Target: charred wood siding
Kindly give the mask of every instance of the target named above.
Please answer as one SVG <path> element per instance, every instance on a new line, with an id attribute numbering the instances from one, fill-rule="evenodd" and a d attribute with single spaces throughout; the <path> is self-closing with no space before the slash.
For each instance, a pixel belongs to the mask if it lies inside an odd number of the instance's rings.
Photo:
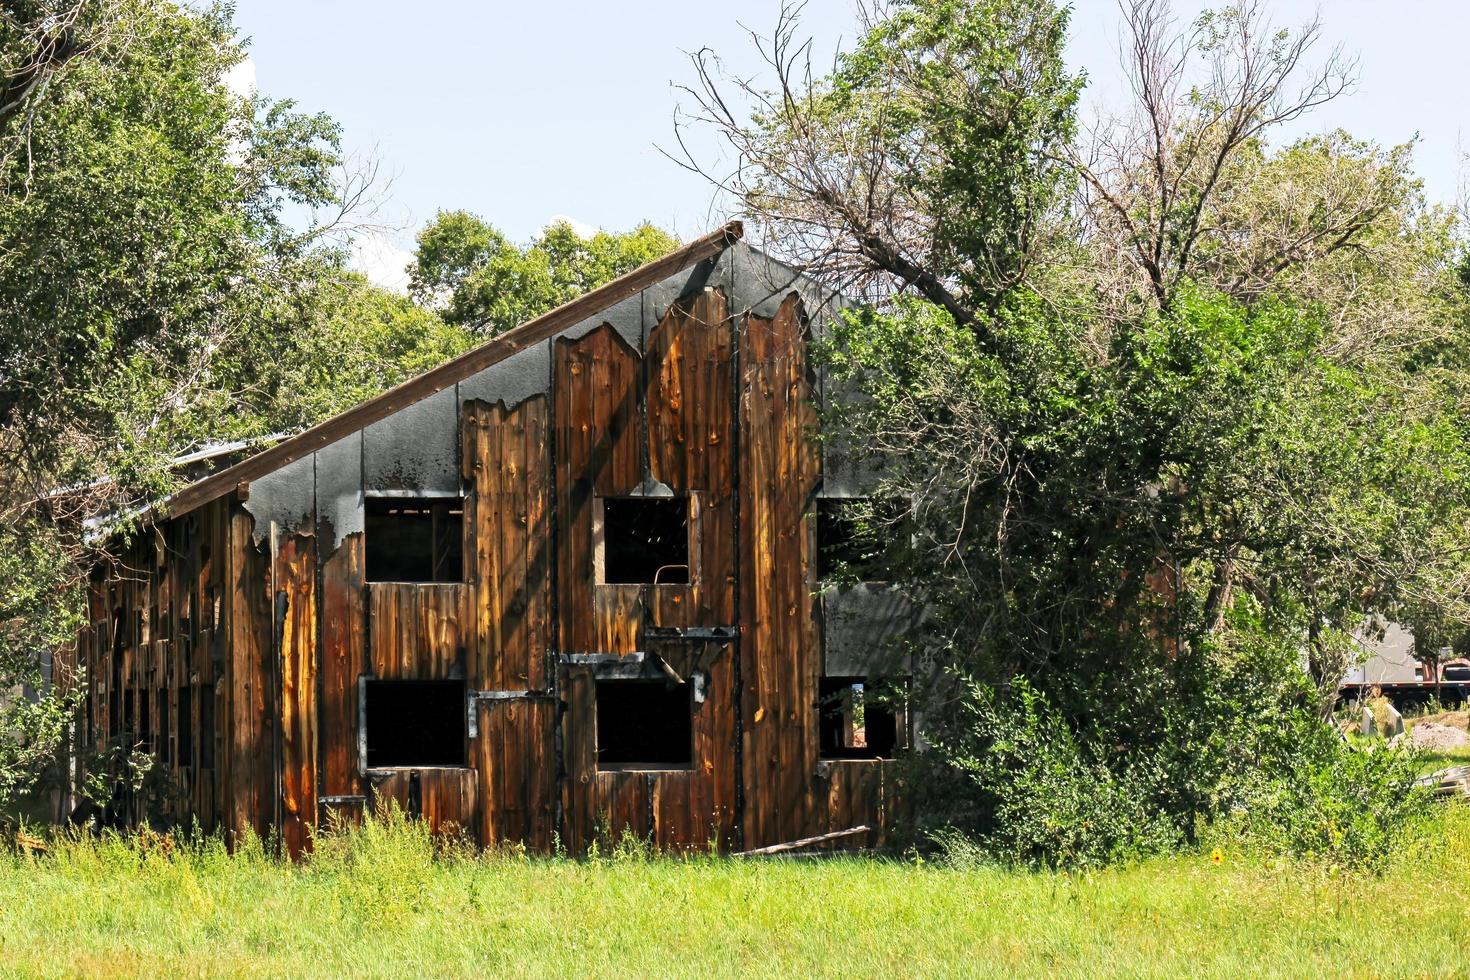
<path id="1" fill-rule="evenodd" d="M 473 619 L 476 656 L 473 674 L 477 689 L 544 692 L 550 689 L 551 529 L 551 491 L 550 436 L 546 398 L 537 396 L 512 409 L 473 401 L 463 405 L 464 477 L 471 490 L 466 550 L 472 564 L 469 577 L 476 594 Z"/>
<path id="2" fill-rule="evenodd" d="M 577 341 L 556 341 L 554 356 L 554 383 L 557 454 L 556 463 L 560 640 L 562 650 L 630 655 L 640 649 L 643 601 L 641 585 L 598 585 L 594 579 L 593 522 L 595 498 L 628 495 L 639 486 L 644 468 L 639 442 L 640 358 L 612 327 L 603 325 Z"/>
<path id="3" fill-rule="evenodd" d="M 280 812 L 278 823 L 282 839 L 292 857 L 297 855 L 306 847 L 317 822 L 317 730 L 318 724 L 317 669 L 316 538 L 298 534 L 280 542 L 276 553 L 274 586 L 276 630 L 280 748 Z"/>
<path id="4" fill-rule="evenodd" d="M 670 309 L 651 333 L 646 357 L 640 358 L 610 327 L 601 327 L 577 341 L 558 343 L 556 355 L 559 527 L 564 529 L 560 566 L 563 652 L 657 657 L 682 679 L 700 673 L 701 693 L 691 703 L 693 744 L 688 768 L 599 771 L 596 759 L 596 676 L 592 666 L 568 665 L 563 671 L 566 841 L 575 851 L 628 834 L 671 849 L 732 845 L 735 828 L 735 656 L 730 644 L 692 641 L 650 642 L 644 627 L 713 627 L 734 625 L 733 328 L 723 293 L 710 290 Z M 623 496 L 640 490 L 646 474 L 672 492 L 689 497 L 693 544 L 688 584 L 603 584 L 596 581 L 592 554 L 594 497 Z"/>
<path id="5" fill-rule="evenodd" d="M 475 599 L 473 613 L 465 623 L 474 630 L 473 687 L 478 691 L 526 697 L 480 698 L 473 703 L 478 731 L 470 760 L 479 772 L 480 801 L 478 837 L 486 845 L 518 843 L 542 852 L 551 848 L 555 830 L 556 761 L 554 732 L 556 705 L 548 693 L 553 685 L 550 658 L 551 604 L 551 464 L 547 400 L 538 395 L 513 408 L 470 401 L 463 406 L 463 469 L 470 492 L 466 552 Z"/>
<path id="6" fill-rule="evenodd" d="M 353 798 L 364 797 L 363 773 L 359 770 L 357 689 L 359 676 L 366 672 L 366 609 L 364 575 L 364 540 L 361 532 L 347 535 L 333 554 L 321 562 L 321 642 L 319 730 L 318 748 L 320 797 L 334 802 L 319 805 L 321 821 L 354 820 L 362 815 L 362 805 Z"/>
<path id="7" fill-rule="evenodd" d="M 143 741 L 159 756 L 179 792 L 167 805 L 169 815 L 239 836 L 276 830 L 291 855 L 309 846 L 312 830 L 393 800 L 441 833 L 468 835 L 482 844 L 579 851 L 631 835 L 670 850 L 750 848 L 867 825 L 875 830 L 843 845 L 883 843 L 897 796 L 891 761 L 819 759 L 818 695 L 824 660 L 811 512 L 823 478 L 805 307 L 791 289 L 757 300 L 731 286 L 753 269 L 747 258 L 726 260 L 714 289 L 715 262 L 586 322 L 570 325 L 519 357 L 515 402 L 483 400 L 497 389 L 482 378 L 457 382 L 367 429 L 288 464 L 260 482 L 158 523 L 92 584 L 86 626 L 61 662 L 85 669 L 89 700 L 78 739 L 98 748 L 110 738 Z M 394 441 L 433 441 L 432 464 L 422 494 L 459 494 L 464 516 L 460 582 L 368 582 L 365 512 L 368 494 L 413 495 L 412 466 L 389 487 L 371 475 L 394 465 L 369 450 Z M 367 768 L 364 691 L 396 682 L 464 684 L 463 764 Z M 688 503 L 688 581 L 607 582 L 598 558 L 607 498 L 659 497 Z M 689 696 L 688 744 L 662 762 L 598 761 L 599 682 L 657 682 Z M 120 792 L 114 808 L 121 819 L 142 819 L 143 801 Z"/>
<path id="8" fill-rule="evenodd" d="M 141 745 L 156 757 L 154 783 L 168 783 L 155 817 L 197 823 L 207 832 L 223 829 L 235 836 L 247 828 L 263 833 L 274 819 L 272 734 L 276 724 L 265 712 L 273 702 L 271 672 L 263 651 L 270 650 L 270 618 L 266 596 L 272 568 L 264 553 L 250 545 L 248 531 L 241 537 L 227 500 L 219 500 L 177 520 L 150 528 L 95 575 L 85 599 L 88 624 L 61 660 L 60 682 L 85 684 L 85 700 L 78 723 L 79 764 L 100 763 L 94 755 Z M 117 781 L 103 818 L 136 823 L 148 817 L 144 800 Z"/>
<path id="9" fill-rule="evenodd" d="M 877 760 L 819 760 L 818 694 L 823 658 L 815 595 L 817 587 L 815 521 L 809 518 L 822 474 L 818 446 L 810 437 L 817 425 L 803 311 L 795 295 L 788 297 L 770 320 L 748 315 L 741 331 L 740 467 L 741 589 L 743 720 L 744 847 L 759 847 L 866 824 L 874 829 L 863 843 L 882 844 L 895 790 L 893 762 Z"/>
<path id="10" fill-rule="evenodd" d="M 648 338 L 646 376 L 647 450 L 652 479 L 689 496 L 694 504 L 691 521 L 696 530 L 696 548 L 692 558 L 692 589 L 656 591 L 653 622 L 660 627 L 727 625 L 735 622 L 734 408 L 734 324 L 729 320 L 724 293 L 708 289 L 687 306 L 673 304 Z"/>
<path id="11" fill-rule="evenodd" d="M 465 678 L 470 645 L 474 642 L 474 620 L 471 590 L 464 584 L 426 584 L 372 583 L 367 586 L 370 630 L 371 674 L 381 680 L 439 680 Z"/>
<path id="12" fill-rule="evenodd" d="M 273 530 L 262 549 L 253 542 L 253 522 L 247 513 L 234 512 L 229 519 L 229 602 L 225 714 L 227 789 L 226 828 L 236 839 L 248 831 L 265 837 L 274 811 L 277 757 L 272 646 L 273 614 L 271 596 L 272 562 L 269 552 L 276 549 Z"/>
<path id="13" fill-rule="evenodd" d="M 821 477 L 817 449 L 806 435 L 816 422 L 798 305 L 794 297 L 786 300 L 772 320 L 749 316 L 742 331 L 741 458 L 742 647 L 745 801 L 745 847 L 756 847 L 807 836 L 814 820 L 813 777 L 817 762 L 816 722 L 818 651 L 814 610 L 814 525 L 803 518 Z"/>

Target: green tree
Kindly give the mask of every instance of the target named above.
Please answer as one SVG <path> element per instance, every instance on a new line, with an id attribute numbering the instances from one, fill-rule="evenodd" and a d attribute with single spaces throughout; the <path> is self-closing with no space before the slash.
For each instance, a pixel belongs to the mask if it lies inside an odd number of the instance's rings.
<path id="1" fill-rule="evenodd" d="M 189 439 L 195 391 L 207 388 L 211 363 L 270 293 L 289 287 L 306 242 L 281 219 L 286 203 L 316 206 L 332 200 L 337 130 L 326 117 L 294 115 L 288 104 L 236 97 L 223 83 L 228 70 L 243 57 L 224 10 L 194 13 L 161 1 L 120 8 L 115 50 L 73 65 L 31 109 L 32 124 L 24 135 L 12 129 L 0 138 L 24 141 L 0 172 L 0 360 L 4 367 L 0 415 L 8 474 L 34 496 L 88 475 L 86 469 L 102 461 L 101 473 L 143 472 L 149 451 Z M 140 416 L 131 415 L 136 399 L 116 395 L 125 388 L 145 389 L 153 404 Z M 96 451 L 111 444 L 125 447 L 120 459 Z"/>
<path id="2" fill-rule="evenodd" d="M 235 407 L 234 420 L 220 432 L 235 435 L 257 435 L 298 430 L 319 422 L 470 349 L 481 341 L 473 332 L 448 322 L 405 297 L 372 285 L 361 275 L 325 260 L 309 282 L 294 295 L 290 305 L 257 322 L 251 341 L 253 347 L 274 352 L 268 363 L 253 359 L 241 360 L 239 375 L 222 374 L 224 398 Z"/>
<path id="3" fill-rule="evenodd" d="M 23 119 L 36 100 L 43 96 L 50 84 L 74 62 L 97 54 L 105 49 L 107 40 L 122 25 L 121 4 L 109 0 L 12 0 L 4 6 L 0 22 L 0 113 L 0 126 L 10 126 L 15 119 L 22 129 L 30 124 Z"/>
<path id="4" fill-rule="evenodd" d="M 836 327 L 824 352 L 834 387 L 863 396 L 831 399 L 830 428 L 883 467 L 877 498 L 906 502 L 899 515 L 876 503 L 867 518 L 900 580 L 930 612 L 912 647 L 936 663 L 926 723 L 939 752 L 922 760 L 927 814 L 983 837 L 999 852 L 1030 861 L 1107 860 L 1140 848 L 1168 846 L 1259 790 L 1266 777 L 1293 780 L 1335 740 L 1279 738 L 1320 724 L 1359 628 L 1420 604 L 1458 621 L 1470 600 L 1470 374 L 1462 357 L 1465 297 L 1453 274 L 1459 248 L 1445 213 L 1426 206 L 1402 148 L 1386 152 L 1337 132 L 1274 149 L 1272 129 L 1343 91 L 1342 62 L 1305 67 L 1319 26 L 1278 33 L 1252 4 L 1208 15 L 1176 36 L 1160 0 L 1125 4 L 1137 112 L 1085 143 L 1072 123 L 1078 84 L 1061 62 L 1066 12 L 1050 0 L 905 0 L 887 8 L 829 74 L 809 82 L 789 21 L 764 48 L 779 80 L 774 96 L 743 85 L 757 112 L 743 120 L 704 59 L 699 112 L 734 146 L 743 167 L 729 180 L 774 243 L 840 285 L 857 283 L 875 303 Z"/>
<path id="5" fill-rule="evenodd" d="M 72 603 L 99 536 L 126 523 L 118 517 L 170 486 L 169 458 L 216 428 L 232 407 L 217 393 L 222 369 L 270 360 L 276 352 L 242 343 L 267 312 L 290 309 L 321 263 L 311 256 L 325 227 L 297 227 L 284 218 L 289 206 L 313 209 L 334 203 L 338 128 L 325 116 L 297 114 L 289 104 L 233 94 L 225 84 L 226 73 L 244 57 L 225 7 L 198 10 L 159 0 L 102 3 L 8 5 L 0 24 L 0 60 L 24 110 L 0 114 L 0 552 L 0 690 L 7 699 L 0 715 L 0 799 L 22 789 L 54 746 L 58 705 L 37 674 L 40 652 L 70 639 Z M 24 53 L 29 42 L 41 53 L 75 43 L 77 52 L 41 65 Z M 36 697 L 15 700 L 16 687 Z"/>
<path id="6" fill-rule="evenodd" d="M 411 290 L 421 302 L 441 308 L 446 322 L 469 328 L 484 336 L 492 336 L 528 320 L 675 249 L 679 240 L 647 222 L 622 235 L 600 231 L 585 240 L 567 221 L 551 224 L 530 246 L 518 247 L 484 220 L 465 211 L 443 211 L 419 233 L 415 262 L 411 268 Z"/>
<path id="7" fill-rule="evenodd" d="M 1069 13 L 1058 5 L 1030 0 L 907 0 L 885 7 L 829 75 L 812 80 L 808 46 L 797 41 L 794 8 L 786 9 L 773 37 L 760 46 L 778 81 L 771 92 L 760 81 L 722 78 L 719 60 L 706 50 L 696 54 L 695 121 L 714 127 L 741 163 L 733 175 L 710 174 L 717 186 L 739 193 L 746 212 L 769 231 L 770 238 L 810 270 L 857 291 L 881 296 L 897 282 L 946 310 L 957 322 L 984 331 L 987 311 L 1026 279 L 1058 230 L 1056 220 L 1073 187 L 1074 173 L 1062 158 L 1071 142 L 1081 78 L 1065 69 L 1061 55 Z M 749 121 L 738 113 L 745 103 L 755 106 Z"/>

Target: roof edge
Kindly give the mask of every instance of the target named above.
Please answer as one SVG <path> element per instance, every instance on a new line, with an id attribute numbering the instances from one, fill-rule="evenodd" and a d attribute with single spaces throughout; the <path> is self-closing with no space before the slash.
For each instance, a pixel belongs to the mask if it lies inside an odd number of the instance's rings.
<path id="1" fill-rule="evenodd" d="M 657 283 L 728 248 L 743 237 L 743 223 L 735 220 L 716 230 L 540 316 L 514 328 L 461 355 L 330 418 L 258 454 L 183 488 L 148 514 L 149 518 L 181 516 L 234 490 L 237 486 L 260 478 L 430 396 L 572 326 Z"/>

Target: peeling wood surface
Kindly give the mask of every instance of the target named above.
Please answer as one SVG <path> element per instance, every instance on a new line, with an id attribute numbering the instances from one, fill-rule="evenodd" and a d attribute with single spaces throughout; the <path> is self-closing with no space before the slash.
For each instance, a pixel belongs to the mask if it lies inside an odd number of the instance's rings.
<path id="1" fill-rule="evenodd" d="M 370 583 L 367 587 L 370 629 L 369 640 L 372 675 L 384 680 L 426 680 L 463 678 L 474 627 L 470 588 L 460 583 L 409 584 L 402 583 Z"/>
<path id="2" fill-rule="evenodd" d="M 308 535 L 294 535 L 280 543 L 275 560 L 275 575 L 279 693 L 279 724 L 281 751 L 279 832 L 288 851 L 294 858 L 306 848 L 317 818 L 317 655 L 315 559 L 315 538 Z"/>

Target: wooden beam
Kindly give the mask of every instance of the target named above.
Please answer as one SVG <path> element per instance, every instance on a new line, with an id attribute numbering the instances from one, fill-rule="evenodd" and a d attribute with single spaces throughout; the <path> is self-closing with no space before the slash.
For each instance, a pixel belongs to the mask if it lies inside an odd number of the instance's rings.
<path id="1" fill-rule="evenodd" d="M 763 856 L 785 852 L 869 832 L 870 828 L 866 824 L 847 829 L 735 853 L 733 857 Z"/>
<path id="2" fill-rule="evenodd" d="M 401 384 L 260 453 L 182 489 L 163 504 L 163 516 L 177 516 L 227 494 L 242 483 L 248 483 L 401 410 L 593 316 L 676 273 L 721 252 L 743 236 L 743 224 L 734 220 L 721 228 L 553 310 L 519 326 L 458 357 Z"/>

